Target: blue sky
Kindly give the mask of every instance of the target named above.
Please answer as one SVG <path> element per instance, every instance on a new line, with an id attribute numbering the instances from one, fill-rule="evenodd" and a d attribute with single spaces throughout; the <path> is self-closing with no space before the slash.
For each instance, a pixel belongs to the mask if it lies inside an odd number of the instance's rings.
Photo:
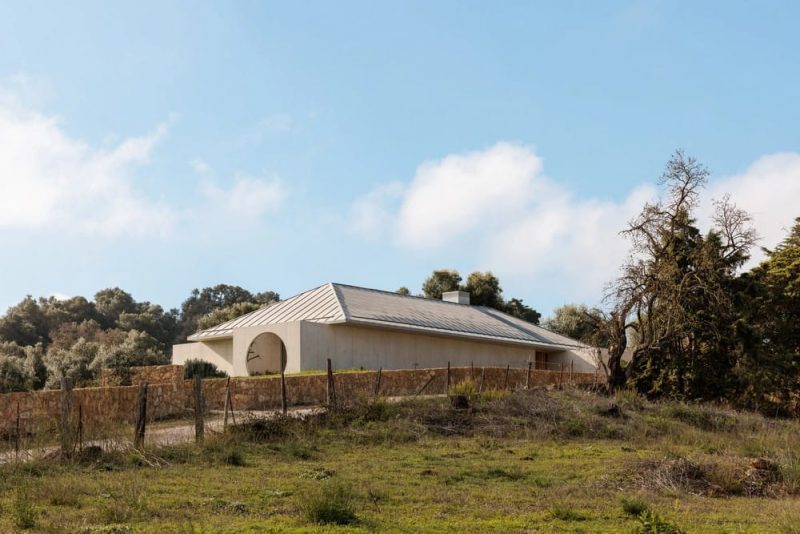
<path id="1" fill-rule="evenodd" d="M 597 303 L 626 251 L 616 232 L 644 201 L 656 195 L 655 180 L 671 152 L 681 146 L 707 164 L 714 175 L 704 205 L 726 192 L 752 213 L 765 246 L 771 246 L 800 212 L 800 108 L 796 98 L 800 80 L 800 6 L 795 2 L 332 2 L 251 2 L 4 2 L 0 7 L 0 310 L 28 295 L 91 295 L 100 288 L 119 285 L 141 299 L 177 307 L 193 288 L 224 282 L 289 295 L 331 280 L 391 290 L 405 284 L 415 291 L 434 267 L 495 271 L 506 292 L 547 313 L 563 302 Z"/>

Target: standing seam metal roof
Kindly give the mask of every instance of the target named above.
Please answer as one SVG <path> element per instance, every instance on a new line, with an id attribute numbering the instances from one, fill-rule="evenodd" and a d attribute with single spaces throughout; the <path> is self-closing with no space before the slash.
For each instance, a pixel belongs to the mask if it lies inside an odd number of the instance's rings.
<path id="1" fill-rule="evenodd" d="M 240 328 L 299 321 L 307 321 L 328 324 L 352 323 L 452 336 L 474 338 L 483 340 L 536 346 L 571 347 L 586 347 L 582 343 L 493 309 L 481 306 L 466 305 L 341 284 L 330 283 L 318 287 L 195 334 L 187 338 L 191 341 L 229 337 L 235 329 Z"/>

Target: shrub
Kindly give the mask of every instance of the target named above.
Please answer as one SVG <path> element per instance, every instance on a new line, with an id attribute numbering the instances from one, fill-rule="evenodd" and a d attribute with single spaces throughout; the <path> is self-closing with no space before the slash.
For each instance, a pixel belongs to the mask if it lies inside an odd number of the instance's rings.
<path id="1" fill-rule="evenodd" d="M 639 517 L 639 521 L 640 523 L 634 531 L 637 534 L 681 534 L 684 532 L 676 526 L 661 516 L 651 511 L 644 511 Z"/>
<path id="2" fill-rule="evenodd" d="M 17 485 L 12 507 L 12 511 L 14 523 L 17 528 L 25 530 L 34 528 L 37 523 L 37 515 L 27 485 L 23 483 Z"/>
<path id="3" fill-rule="evenodd" d="M 228 376 L 226 372 L 219 370 L 215 364 L 197 359 L 189 359 L 184 364 L 184 379 L 192 379 L 198 375 L 202 378 L 223 378 Z"/>
<path id="4" fill-rule="evenodd" d="M 474 381 L 470 379 L 466 379 L 453 385 L 450 389 L 450 394 L 456 396 L 464 396 L 471 400 L 475 398 L 478 389 Z"/>
<path id="5" fill-rule="evenodd" d="M 624 513 L 630 516 L 638 517 L 643 513 L 649 511 L 649 507 L 646 502 L 639 498 L 626 498 L 624 497 L 619 500 Z"/>
<path id="6" fill-rule="evenodd" d="M 9 356 L 4 354 L 0 354 L 0 393 L 4 393 L 16 391 L 23 391 L 30 390 L 33 386 L 34 379 L 32 373 L 26 368 L 24 359 L 13 356 Z"/>
<path id="7" fill-rule="evenodd" d="M 564 521 L 582 521 L 586 519 L 586 517 L 583 513 L 564 503 L 553 504 L 550 510 L 550 514 L 552 518 Z"/>
<path id="8" fill-rule="evenodd" d="M 332 480 L 322 482 L 312 487 L 301 496 L 300 507 L 303 514 L 308 521 L 319 524 L 328 524 L 347 525 L 356 523 L 358 519 L 355 512 L 354 497 L 351 487 L 339 481 Z"/>
<path id="9" fill-rule="evenodd" d="M 490 402 L 498 400 L 504 399 L 510 396 L 510 392 L 506 390 L 496 389 L 489 389 L 482 392 L 480 396 L 481 400 L 485 402 Z"/>

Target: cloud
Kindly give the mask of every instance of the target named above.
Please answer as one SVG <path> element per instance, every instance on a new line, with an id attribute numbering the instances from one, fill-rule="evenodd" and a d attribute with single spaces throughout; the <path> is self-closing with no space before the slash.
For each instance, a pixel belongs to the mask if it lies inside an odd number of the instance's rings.
<path id="1" fill-rule="evenodd" d="M 147 162 L 155 146 L 167 131 L 167 124 L 161 124 L 148 134 L 126 139 L 110 149 L 93 147 L 81 140 L 68 136 L 58 118 L 32 110 L 12 97 L 0 98 L 0 220 L 0 229 L 47 229 L 99 236 L 134 235 L 164 235 L 173 226 L 170 210 L 160 202 L 147 197 L 137 190 L 133 172 L 136 167 Z"/>
<path id="2" fill-rule="evenodd" d="M 231 186 L 226 189 L 211 181 L 205 182 L 202 186 L 202 192 L 216 209 L 222 208 L 230 218 L 242 218 L 250 220 L 256 219 L 270 212 L 274 212 L 282 206 L 287 196 L 286 188 L 276 176 L 270 179 L 252 177 L 241 175 L 235 178 Z"/>
<path id="3" fill-rule="evenodd" d="M 408 184 L 383 185 L 356 200 L 351 208 L 351 219 L 366 237 L 390 233 L 398 246 L 406 250 L 422 252 L 434 262 L 450 265 L 454 260 L 471 263 L 476 268 L 494 270 L 502 280 L 514 280 L 527 287 L 546 287 L 558 292 L 565 301 L 577 300 L 596 302 L 600 299 L 604 286 L 614 278 L 629 249 L 629 244 L 619 233 L 647 201 L 655 199 L 658 192 L 653 185 L 643 184 L 633 189 L 622 199 L 584 198 L 544 174 L 541 160 L 530 147 L 502 142 L 481 151 L 451 155 L 421 164 Z M 700 222 L 710 220 L 711 198 L 721 198 L 727 191 L 734 202 L 751 212 L 765 246 L 772 247 L 785 235 L 785 230 L 800 213 L 797 202 L 800 197 L 800 154 L 776 154 L 761 158 L 739 175 L 712 180 L 705 193 L 700 212 Z"/>
<path id="4" fill-rule="evenodd" d="M 384 236 L 386 228 L 391 224 L 398 200 L 402 197 L 404 190 L 403 183 L 393 182 L 379 187 L 357 199 L 351 207 L 348 224 L 348 228 L 352 234 L 370 240 L 375 240 Z"/>

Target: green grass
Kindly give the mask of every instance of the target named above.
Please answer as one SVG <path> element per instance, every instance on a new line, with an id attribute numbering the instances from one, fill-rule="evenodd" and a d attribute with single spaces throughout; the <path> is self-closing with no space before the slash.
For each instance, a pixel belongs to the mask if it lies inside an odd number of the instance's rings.
<path id="1" fill-rule="evenodd" d="M 521 392 L 478 404 L 470 411 L 451 409 L 447 399 L 418 399 L 396 404 L 381 401 L 349 407 L 338 412 L 300 420 L 249 421 L 223 436 L 209 437 L 202 446 L 185 445 L 138 453 L 114 453 L 79 463 L 42 462 L 0 467 L 0 532 L 339 532 L 793 532 L 800 516 L 798 453 L 800 446 L 800 423 L 709 407 L 651 403 L 628 395 L 614 400 L 623 410 L 621 418 L 603 415 L 611 400 L 575 390 L 539 391 Z M 763 457 L 779 466 L 780 474 L 757 486 L 746 476 L 753 457 Z M 753 497 L 746 489 L 755 487 L 759 490 Z"/>

